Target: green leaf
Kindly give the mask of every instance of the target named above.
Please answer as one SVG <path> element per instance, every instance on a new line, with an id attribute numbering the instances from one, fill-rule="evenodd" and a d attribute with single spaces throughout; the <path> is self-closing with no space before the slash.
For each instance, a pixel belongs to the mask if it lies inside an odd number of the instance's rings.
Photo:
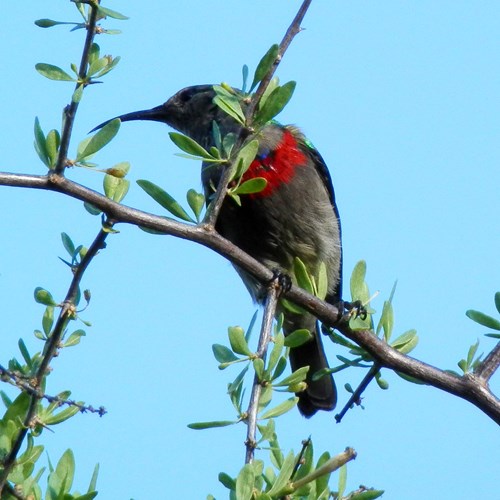
<path id="1" fill-rule="evenodd" d="M 60 133 L 54 129 L 49 131 L 47 135 L 46 142 L 46 146 L 50 164 L 51 167 L 56 165 L 57 160 L 59 147 L 60 145 Z"/>
<path id="2" fill-rule="evenodd" d="M 99 72 L 96 76 L 97 77 L 101 77 L 105 75 L 114 69 L 120 61 L 121 59 L 119 56 L 113 59 L 110 58 L 110 56 L 107 56 L 107 63 L 104 69 Z M 108 30 L 107 33 L 111 33 Z"/>
<path id="3" fill-rule="evenodd" d="M 494 298 L 496 308 L 499 313 L 500 313 L 500 292 L 496 292 Z"/>
<path id="4" fill-rule="evenodd" d="M 94 60 L 88 67 L 87 77 L 91 77 L 95 75 L 95 74 L 99 72 L 107 66 L 109 61 L 106 57 L 105 57 Z"/>
<path id="5" fill-rule="evenodd" d="M 273 386 L 278 387 L 283 387 L 299 383 L 304 381 L 310 368 L 309 366 L 304 366 L 292 372 L 293 373 L 277 383 L 273 383 Z"/>
<path id="6" fill-rule="evenodd" d="M 188 424 L 188 427 L 195 430 L 212 429 L 215 427 L 226 427 L 236 424 L 240 421 L 236 420 L 215 420 L 212 422 L 195 422 L 191 424 Z"/>
<path id="7" fill-rule="evenodd" d="M 34 129 L 35 141 L 34 145 L 37 153 L 42 162 L 48 167 L 50 167 L 49 155 L 47 149 L 45 136 L 41 128 L 38 117 L 35 118 Z"/>
<path id="8" fill-rule="evenodd" d="M 247 65 L 245 63 L 242 68 L 242 92 L 245 93 L 246 91 L 248 81 L 249 69 Z"/>
<path id="9" fill-rule="evenodd" d="M 52 330 L 54 319 L 54 310 L 53 306 L 47 306 L 44 313 L 42 320 L 42 326 L 46 337 L 48 337 L 50 334 Z"/>
<path id="10" fill-rule="evenodd" d="M 246 143 L 244 147 L 240 149 L 234 162 L 235 167 L 236 165 L 235 173 L 234 177 L 238 179 L 247 171 L 251 164 L 254 160 L 257 154 L 259 146 L 259 141 L 255 139 L 247 143 Z"/>
<path id="11" fill-rule="evenodd" d="M 278 476 L 271 489 L 267 492 L 269 496 L 273 497 L 280 493 L 283 488 L 285 488 L 290 480 L 295 464 L 295 457 L 293 453 L 294 452 L 290 452 L 285 459 L 281 468 Z"/>
<path id="12" fill-rule="evenodd" d="M 245 338 L 245 333 L 242 327 L 237 326 L 235 327 L 228 327 L 228 335 L 233 352 L 243 355 L 248 356 L 252 354 L 250 349 Z"/>
<path id="13" fill-rule="evenodd" d="M 92 65 L 95 61 L 99 59 L 100 53 L 100 47 L 97 43 L 93 42 L 91 46 L 89 53 L 88 62 L 89 65 Z"/>
<path id="14" fill-rule="evenodd" d="M 75 248 L 74 244 L 68 234 L 62 231 L 61 235 L 61 239 L 64 247 L 70 256 L 73 257 L 75 252 Z"/>
<path id="15" fill-rule="evenodd" d="M 345 492 L 347 479 L 347 469 L 346 465 L 342 465 L 339 470 L 338 489 L 338 498 L 342 499 Z"/>
<path id="16" fill-rule="evenodd" d="M 213 103 L 219 107 L 227 114 L 235 119 L 239 123 L 243 125 L 245 124 L 245 116 L 242 110 L 240 102 L 238 97 L 234 94 L 230 92 L 222 86 L 214 85 L 214 90 L 216 94 L 215 98 L 213 99 Z"/>
<path id="17" fill-rule="evenodd" d="M 285 341 L 285 346 L 294 348 L 304 344 L 309 340 L 313 338 L 313 336 L 309 330 L 305 329 L 298 329 L 286 336 Z"/>
<path id="18" fill-rule="evenodd" d="M 199 222 L 201 213 L 205 202 L 205 197 L 202 193 L 198 193 L 195 189 L 190 189 L 187 193 L 187 201 L 190 207 L 193 211 L 195 215 L 197 221 Z"/>
<path id="19" fill-rule="evenodd" d="M 226 363 L 239 360 L 230 349 L 223 345 L 219 344 L 213 344 L 212 349 L 215 359 L 220 363 Z"/>
<path id="20" fill-rule="evenodd" d="M 297 281 L 297 285 L 301 288 L 312 294 L 314 293 L 313 283 L 310 276 L 305 264 L 299 257 L 295 257 L 293 262 L 294 270 L 295 277 Z"/>
<path id="21" fill-rule="evenodd" d="M 251 500 L 252 496 L 255 479 L 255 473 L 252 464 L 246 464 L 241 470 L 236 480 L 236 498 L 239 500 Z"/>
<path id="22" fill-rule="evenodd" d="M 266 188 L 267 184 L 267 179 L 260 177 L 255 177 L 243 183 L 233 190 L 231 192 L 238 195 L 251 194 L 262 192 Z"/>
<path id="23" fill-rule="evenodd" d="M 251 92 L 255 87 L 266 75 L 269 71 L 276 60 L 277 56 L 278 56 L 279 46 L 278 44 L 275 44 L 270 47 L 266 53 L 262 58 L 256 68 L 254 75 L 253 81 L 250 90 Z"/>
<path id="24" fill-rule="evenodd" d="M 469 367 L 472 366 L 473 361 L 477 351 L 479 344 L 479 340 L 469 348 L 467 358 L 467 364 Z"/>
<path id="25" fill-rule="evenodd" d="M 298 400 L 297 396 L 293 398 L 289 398 L 275 407 L 267 411 L 262 415 L 260 417 L 262 420 L 270 418 L 274 418 L 279 416 L 289 411 L 296 406 Z"/>
<path id="26" fill-rule="evenodd" d="M 101 210 L 91 204 L 87 202 L 84 202 L 84 207 L 90 214 L 95 216 L 101 214 Z"/>
<path id="27" fill-rule="evenodd" d="M 268 97 L 263 105 L 256 114 L 255 119 L 255 123 L 265 124 L 271 120 L 282 111 L 291 98 L 295 89 L 296 83 L 297 82 L 291 81 L 281 86 L 276 88 Z"/>
<path id="28" fill-rule="evenodd" d="M 324 300 L 328 292 L 328 278 L 326 266 L 325 262 L 321 261 L 318 271 L 317 290 L 317 297 Z"/>
<path id="29" fill-rule="evenodd" d="M 195 141 L 189 137 L 185 135 L 175 132 L 169 132 L 169 136 L 172 141 L 180 149 L 191 155 L 203 158 L 212 159 L 213 157 L 209 152 Z"/>
<path id="30" fill-rule="evenodd" d="M 152 182 L 145 180 L 137 180 L 137 184 L 150 196 L 165 209 L 175 216 L 176 216 L 185 221 L 195 223 L 195 222 L 176 200 L 161 188 Z"/>
<path id="31" fill-rule="evenodd" d="M 46 290 L 40 287 L 37 287 L 34 292 L 34 297 L 36 302 L 48 306 L 57 306 L 57 304 L 54 300 L 51 294 Z"/>
<path id="32" fill-rule="evenodd" d="M 53 472 L 49 475 L 48 482 L 48 488 L 58 494 L 58 497 L 63 498 L 63 493 L 69 493 L 73 482 L 75 467 L 74 454 L 69 448 L 62 456 Z"/>
<path id="33" fill-rule="evenodd" d="M 77 155 L 77 161 L 80 161 L 91 156 L 108 144 L 117 134 L 121 124 L 120 120 L 117 118 L 112 120 L 100 129 L 88 142 L 81 152 Z"/>
<path id="34" fill-rule="evenodd" d="M 50 19 L 43 18 L 45 19 L 39 19 L 34 22 L 35 25 L 42 28 L 47 28 L 52 27 L 58 25 L 63 25 L 76 24 L 78 23 L 66 22 L 61 22 Z"/>
<path id="35" fill-rule="evenodd" d="M 99 472 L 99 464 L 96 464 L 92 475 L 90 483 L 88 489 L 88 493 L 94 492 L 96 490 L 97 480 Z"/>
<path id="36" fill-rule="evenodd" d="M 68 347 L 76 345 L 80 343 L 81 337 L 86 336 L 86 332 L 84 330 L 80 329 L 72 333 L 64 343 L 64 347 Z"/>
<path id="37" fill-rule="evenodd" d="M 367 303 L 369 299 L 369 293 L 368 288 L 365 282 L 366 270 L 366 261 L 358 261 L 353 270 L 350 281 L 351 296 L 353 301 L 359 300 L 363 303 Z"/>
<path id="38" fill-rule="evenodd" d="M 49 79 L 53 80 L 64 81 L 76 81 L 76 80 L 60 68 L 56 66 L 48 64 L 43 63 L 39 63 L 35 65 L 35 69 L 42 75 Z"/>
<path id="39" fill-rule="evenodd" d="M 392 305 L 390 301 L 385 301 L 383 307 L 382 312 L 376 332 L 377 336 L 382 328 L 384 333 L 384 338 L 386 342 L 389 342 L 390 338 L 392 334 L 394 323 L 394 314 Z"/>
<path id="40" fill-rule="evenodd" d="M 99 5 L 98 8 L 99 13 L 103 15 L 105 17 L 110 17 L 119 20 L 127 20 L 130 18 L 116 11 L 103 7 Z"/>
<path id="41" fill-rule="evenodd" d="M 19 338 L 18 345 L 21 353 L 25 362 L 29 369 L 30 368 L 31 368 L 32 363 L 30 354 L 23 340 Z"/>
<path id="42" fill-rule="evenodd" d="M 350 496 L 350 500 L 373 500 L 380 497 L 384 494 L 385 490 L 378 490 L 370 489 Z"/>
<path id="43" fill-rule="evenodd" d="M 120 178 L 107 174 L 103 178 L 103 186 L 106 197 L 118 203 L 121 202 L 128 192 L 130 186 L 130 182 L 126 179 Z"/>
<path id="44" fill-rule="evenodd" d="M 128 162 L 121 162 L 117 164 L 116 164 L 112 167 L 108 168 L 105 170 L 107 174 L 117 178 L 123 178 L 127 175 L 130 170 L 130 163 Z"/>
<path id="45" fill-rule="evenodd" d="M 389 385 L 387 381 L 381 377 L 380 371 L 375 374 L 375 378 L 378 385 L 382 390 L 387 390 L 389 387 Z"/>
<path id="46" fill-rule="evenodd" d="M 496 330 L 500 330 L 500 321 L 494 318 L 479 311 L 473 310 L 466 310 L 466 316 L 477 323 L 489 328 Z"/>
<path id="47" fill-rule="evenodd" d="M 274 337 L 274 345 L 269 356 L 267 371 L 270 373 L 275 367 L 279 361 L 284 347 L 285 339 L 283 333 L 279 332 Z"/>
<path id="48" fill-rule="evenodd" d="M 412 329 L 403 334 L 393 341 L 390 345 L 401 353 L 406 354 L 413 350 L 418 343 L 418 338 L 416 330 Z"/>
<path id="49" fill-rule="evenodd" d="M 222 485 L 224 485 L 227 489 L 231 490 L 235 490 L 236 486 L 236 481 L 227 474 L 222 472 L 218 474 L 218 478 Z"/>
<path id="50" fill-rule="evenodd" d="M 259 381 L 262 382 L 265 380 L 264 360 L 261 358 L 254 358 L 252 362 L 256 375 Z"/>
<path id="51" fill-rule="evenodd" d="M 43 423 L 46 425 L 56 425 L 61 423 L 67 420 L 81 411 L 77 406 L 69 406 L 63 410 L 44 419 Z"/>

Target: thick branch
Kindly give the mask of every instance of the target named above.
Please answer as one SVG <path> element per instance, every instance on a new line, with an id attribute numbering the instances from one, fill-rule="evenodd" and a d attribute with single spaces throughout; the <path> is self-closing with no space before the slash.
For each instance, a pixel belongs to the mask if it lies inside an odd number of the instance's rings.
<path id="1" fill-rule="evenodd" d="M 306 309 L 326 324 L 335 327 L 348 338 L 364 348 L 381 366 L 416 378 L 428 384 L 460 397 L 474 404 L 496 422 L 500 424 L 500 401 L 492 394 L 483 378 L 479 378 L 476 373 L 460 377 L 456 376 L 401 353 L 391 347 L 368 330 L 351 330 L 346 323 L 338 324 L 338 318 L 341 313 L 336 306 L 328 304 L 293 285 L 291 289 L 286 295 L 288 299 Z M 271 271 L 214 231 L 203 226 L 192 226 L 137 210 L 114 202 L 94 191 L 55 174 L 48 176 L 40 176 L 4 173 L 0 173 L 0 185 L 35 188 L 56 191 L 83 201 L 87 201 L 100 209 L 117 222 L 123 222 L 146 227 L 170 235 L 189 240 L 210 248 L 251 274 L 262 283 L 267 283 L 274 277 Z"/>

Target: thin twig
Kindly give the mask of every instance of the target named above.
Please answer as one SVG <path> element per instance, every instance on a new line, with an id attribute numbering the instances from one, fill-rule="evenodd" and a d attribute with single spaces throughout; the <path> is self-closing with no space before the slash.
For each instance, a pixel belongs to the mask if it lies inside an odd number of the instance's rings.
<path id="1" fill-rule="evenodd" d="M 276 70 L 293 39 L 301 30 L 300 26 L 309 7 L 312 1 L 313 0 L 305 0 L 299 10 L 286 32 L 279 46 L 277 56 L 273 64 L 266 75 L 261 81 L 249 104 L 245 114 L 247 119 L 251 119 L 253 116 L 260 100 L 272 79 Z"/>
<path id="2" fill-rule="evenodd" d="M 72 406 L 78 408 L 80 412 L 85 413 L 87 412 L 99 414 L 100 417 L 107 413 L 106 409 L 102 406 L 96 408 L 91 405 L 86 405 L 72 400 L 46 394 L 38 388 L 34 387 L 26 378 L 0 365 L 0 374 L 1 380 L 9 383 L 30 395 L 46 400 L 50 403 L 57 403 L 58 406 Z"/>
<path id="3" fill-rule="evenodd" d="M 376 362 L 370 369 L 361 382 L 341 411 L 335 415 L 335 419 L 337 423 L 340 423 L 342 419 L 350 408 L 355 404 L 359 404 L 360 399 L 362 394 L 369 384 L 375 377 L 380 370 L 380 366 Z"/>
<path id="4" fill-rule="evenodd" d="M 66 166 L 68 150 L 73 126 L 79 102 L 72 99 L 70 104 L 65 107 L 64 111 L 63 130 L 62 128 L 61 139 L 57 162 L 54 171 L 58 174 L 62 175 Z M 90 51 L 96 32 L 97 19 L 98 11 L 98 7 L 100 0 L 88 3 L 90 11 L 89 20 L 86 27 L 87 31 L 79 68 L 78 81 L 75 87 L 75 91 L 81 85 L 86 85 L 80 82 L 85 81 L 87 74 L 87 69 Z"/>
<path id="5" fill-rule="evenodd" d="M 298 471 L 303 462 L 303 458 L 306 451 L 309 446 L 311 446 L 312 442 L 310 435 L 307 439 L 302 441 L 302 446 L 301 450 L 298 455 L 296 461 L 294 468 L 290 477 L 290 480 L 293 481 L 293 479 Z"/>
<path id="6" fill-rule="evenodd" d="M 297 481 L 292 483 L 293 491 L 296 491 L 305 485 L 317 479 L 318 478 L 335 471 L 350 461 L 355 459 L 357 455 L 355 450 L 351 448 L 346 448 L 345 451 L 331 458 L 321 466 Z"/>
<path id="7" fill-rule="evenodd" d="M 75 312 L 75 300 L 77 296 L 79 285 L 85 271 L 90 263 L 97 254 L 99 250 L 104 247 L 104 243 L 109 231 L 101 229 L 99 233 L 76 269 L 72 280 L 61 309 L 57 322 L 51 335 L 45 344 L 42 356 L 42 360 L 33 380 L 33 387 L 37 389 L 41 386 L 48 370 L 49 364 L 57 353 L 68 322 L 71 320 Z M 17 455 L 28 432 L 32 428 L 37 409 L 38 404 L 41 399 L 41 394 L 32 394 L 27 412 L 23 422 L 23 426 L 20 430 L 17 436 L 13 441 L 11 449 L 2 462 L 2 469 L 0 472 L 0 497 L 9 475 L 15 464 Z"/>
<path id="8" fill-rule="evenodd" d="M 267 350 L 272 334 L 273 321 L 275 316 L 279 293 L 281 289 L 278 283 L 278 277 L 271 282 L 268 289 L 261 329 L 256 356 L 265 361 Z M 262 382 L 255 373 L 246 420 L 247 426 L 247 437 L 245 442 L 246 450 L 245 464 L 253 461 L 254 453 L 256 442 L 257 415 L 259 407 L 259 403 L 262 387 Z"/>
<path id="9" fill-rule="evenodd" d="M 252 126 L 255 111 L 261 98 L 268 86 L 283 56 L 296 34 L 300 32 L 300 25 L 307 11 L 312 0 L 305 0 L 288 29 L 279 47 L 277 56 L 273 64 L 266 75 L 261 81 L 257 89 L 245 110 L 245 115 L 247 127 L 241 129 L 240 134 L 233 150 L 237 153 L 246 139 L 252 140 L 253 136 L 248 134 Z M 218 186 L 204 220 L 204 224 L 207 230 L 214 228 L 225 198 L 227 193 L 227 187 L 231 179 L 232 173 L 232 163 L 228 162 L 219 181 Z"/>
<path id="10" fill-rule="evenodd" d="M 495 372 L 500 366 L 500 343 L 499 341 L 493 349 L 479 365 L 474 372 L 476 376 L 486 381 L 488 381 Z"/>

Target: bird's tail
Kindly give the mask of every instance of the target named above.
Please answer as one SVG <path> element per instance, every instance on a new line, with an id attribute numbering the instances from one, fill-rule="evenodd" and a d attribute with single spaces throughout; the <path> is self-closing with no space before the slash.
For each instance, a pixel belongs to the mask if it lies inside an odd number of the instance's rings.
<path id="1" fill-rule="evenodd" d="M 331 374 L 325 375 L 316 381 L 312 380 L 312 376 L 318 371 L 324 368 L 328 368 L 328 364 L 324 350 L 317 322 L 315 322 L 310 330 L 313 335 L 311 340 L 297 347 L 290 349 L 290 361 L 292 370 L 294 371 L 305 366 L 310 366 L 306 379 L 307 387 L 304 391 L 296 394 L 299 398 L 298 407 L 301 413 L 306 417 L 310 417 L 320 410 L 330 411 L 335 408 L 337 397 L 336 387 L 333 378 Z M 285 320 L 285 333 L 290 333 L 293 331 L 290 326 Z M 294 329 L 298 328 L 296 324 Z"/>

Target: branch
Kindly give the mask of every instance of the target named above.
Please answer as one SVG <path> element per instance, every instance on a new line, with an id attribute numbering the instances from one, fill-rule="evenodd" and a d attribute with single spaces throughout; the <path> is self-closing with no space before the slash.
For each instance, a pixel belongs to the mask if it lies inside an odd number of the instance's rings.
<path id="1" fill-rule="evenodd" d="M 256 357 L 265 361 L 266 354 L 271 337 L 272 328 L 277 306 L 279 293 L 282 289 L 279 285 L 279 278 L 275 278 L 269 285 L 266 300 Z M 247 438 L 245 442 L 246 448 L 246 454 L 245 463 L 252 463 L 254 456 L 254 452 L 256 445 L 256 438 L 257 416 L 262 386 L 262 381 L 260 381 L 256 372 L 254 379 L 250 401 L 247 413 Z"/>
<path id="2" fill-rule="evenodd" d="M 474 372 L 476 376 L 482 379 L 486 382 L 488 382 L 492 375 L 493 375 L 500 365 L 500 341 L 480 364 Z"/>
<path id="3" fill-rule="evenodd" d="M 76 269 L 65 299 L 62 305 L 61 311 L 53 331 L 45 344 L 40 365 L 36 373 L 31 382 L 33 388 L 39 390 L 48 371 L 49 364 L 56 355 L 68 323 L 72 318 L 75 312 L 75 300 L 77 296 L 79 285 L 85 271 L 92 260 L 97 254 L 99 250 L 103 248 L 105 240 L 109 232 L 101 228 L 99 233 Z M 9 475 L 15 465 L 17 456 L 24 440 L 28 432 L 33 426 L 34 419 L 36 415 L 38 404 L 43 397 L 41 391 L 38 393 L 32 393 L 29 406 L 25 417 L 23 421 L 23 425 L 17 436 L 13 441 L 11 449 L 2 462 L 2 469 L 0 472 L 0 497 Z"/>
<path id="4" fill-rule="evenodd" d="M 361 395 L 370 383 L 380 370 L 380 366 L 376 363 L 374 363 L 357 388 L 353 393 L 344 407 L 335 417 L 336 422 L 340 423 L 342 419 L 353 404 L 360 404 Z"/>
<path id="5" fill-rule="evenodd" d="M 102 406 L 95 408 L 91 405 L 86 405 L 70 399 L 65 399 L 58 396 L 52 396 L 44 393 L 39 388 L 35 387 L 28 381 L 28 377 L 20 375 L 0 365 L 0 380 L 7 382 L 30 395 L 46 400 L 50 403 L 56 402 L 60 406 L 64 405 L 77 407 L 80 412 L 84 413 L 88 412 L 92 413 L 96 413 L 102 416 L 107 413 L 106 409 Z"/>
<path id="6" fill-rule="evenodd" d="M 60 145 L 57 162 L 54 171 L 58 174 L 63 174 L 67 161 L 67 155 L 73 126 L 77 109 L 80 101 L 72 99 L 70 104 L 65 107 L 64 114 L 63 126 Z M 93 2 L 88 2 L 90 12 L 89 21 L 86 27 L 87 31 L 79 69 L 78 80 L 75 90 L 81 85 L 86 85 L 89 83 L 83 83 L 86 78 L 90 51 L 95 35 L 96 31 L 98 8 L 100 0 Z"/>
<path id="7" fill-rule="evenodd" d="M 307 310 L 327 325 L 334 327 L 344 335 L 367 351 L 380 366 L 405 374 L 470 402 L 500 425 L 500 401 L 492 394 L 484 380 L 475 374 L 469 374 L 459 377 L 403 354 L 394 349 L 369 330 L 351 330 L 345 322 L 337 322 L 342 313 L 336 306 L 328 304 L 293 285 L 290 290 L 285 294 L 286 298 Z M 273 273 L 263 265 L 221 236 L 212 228 L 204 226 L 193 226 L 162 217 L 157 216 L 119 204 L 92 190 L 53 173 L 43 176 L 4 173 L 0 173 L 0 185 L 52 190 L 92 204 L 101 210 L 116 222 L 120 222 L 143 226 L 170 235 L 193 241 L 213 250 L 252 275 L 262 283 L 268 283 L 273 277 Z M 487 367 L 495 365 L 497 359 L 496 355 L 486 357 L 488 361 Z"/>
<path id="8" fill-rule="evenodd" d="M 288 29 L 279 47 L 277 56 L 273 64 L 266 75 L 261 81 L 257 90 L 253 95 L 245 111 L 245 115 L 247 128 L 242 128 L 234 149 L 237 153 L 248 136 L 249 131 L 252 127 L 254 114 L 262 96 L 267 88 L 283 56 L 293 39 L 301 30 L 300 25 L 307 11 L 312 0 L 305 0 Z M 214 227 L 225 198 L 227 193 L 227 187 L 231 179 L 232 173 L 232 164 L 228 163 L 225 168 L 210 206 L 204 221 L 210 228 Z"/>
<path id="9" fill-rule="evenodd" d="M 261 81 L 249 104 L 245 114 L 247 118 L 253 117 L 256 108 L 261 98 L 268 86 L 286 51 L 294 38 L 301 30 L 300 24 L 301 24 L 312 0 L 304 0 L 298 12 L 285 34 L 279 46 L 277 56 L 273 64 L 267 74 Z"/>

